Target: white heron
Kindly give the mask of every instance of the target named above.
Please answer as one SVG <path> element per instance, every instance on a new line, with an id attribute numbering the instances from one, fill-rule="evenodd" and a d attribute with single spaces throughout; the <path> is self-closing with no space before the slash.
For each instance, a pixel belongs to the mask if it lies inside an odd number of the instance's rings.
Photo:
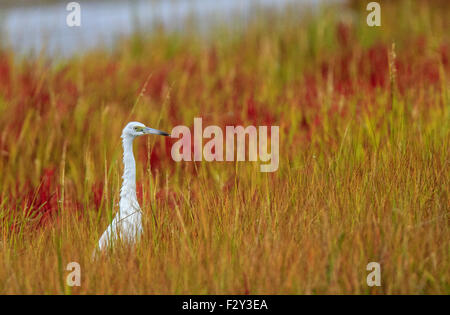
<path id="1" fill-rule="evenodd" d="M 138 122 L 129 122 L 123 130 L 121 135 L 123 148 L 123 158 L 124 170 L 122 178 L 123 180 L 120 195 L 119 210 L 106 230 L 102 235 L 98 243 L 98 249 L 102 250 L 109 247 L 118 238 L 127 242 L 134 243 L 140 236 L 142 232 L 142 215 L 136 194 L 136 165 L 133 153 L 133 141 L 136 137 L 148 134 L 153 134 L 157 135 L 170 136 L 165 132 L 147 127 L 143 124 Z"/>

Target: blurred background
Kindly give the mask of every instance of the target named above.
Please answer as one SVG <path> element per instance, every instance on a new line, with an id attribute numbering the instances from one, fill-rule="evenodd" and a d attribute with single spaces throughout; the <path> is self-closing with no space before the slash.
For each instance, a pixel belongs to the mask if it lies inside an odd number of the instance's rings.
<path id="1" fill-rule="evenodd" d="M 66 18 L 69 13 L 66 9 L 67 4 L 72 1 L 51 0 L 41 1 L 23 0 L 19 1 L 3 0 L 0 3 L 0 18 L 1 44 L 21 53 L 39 53 L 44 51 L 53 56 L 57 55 L 70 56 L 97 47 L 101 44 L 107 48 L 111 48 L 119 37 L 123 37 L 135 32 L 150 31 L 155 28 L 163 28 L 170 31 L 181 31 L 188 25 L 197 30 L 205 33 L 211 25 L 225 24 L 229 27 L 240 28 L 244 26 L 249 16 L 257 10 L 280 10 L 288 5 L 297 4 L 301 5 L 302 10 L 313 10 L 325 2 L 344 2 L 339 0 L 324 1 L 318 0 L 217 0 L 213 1 L 203 0 L 99 0 L 90 1 L 82 0 L 77 1 L 81 7 L 81 27 L 67 27 Z"/>

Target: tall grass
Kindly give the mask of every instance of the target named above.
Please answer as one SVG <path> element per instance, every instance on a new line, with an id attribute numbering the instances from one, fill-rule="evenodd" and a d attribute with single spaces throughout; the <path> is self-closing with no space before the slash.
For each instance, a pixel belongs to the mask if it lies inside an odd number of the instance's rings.
<path id="1" fill-rule="evenodd" d="M 207 39 L 190 31 L 188 36 L 159 30 L 145 36 L 137 35 L 120 43 L 112 54 L 99 50 L 63 61 L 46 58 L 23 59 L 6 50 L 0 51 L 0 293 L 190 293 L 283 294 L 346 293 L 369 294 L 416 293 L 449 293 L 450 248 L 449 217 L 449 67 L 448 6 L 435 7 L 429 2 L 398 1 L 383 4 L 382 28 L 368 28 L 365 22 L 367 12 L 360 10 L 341 15 L 339 9 L 325 8 L 317 15 L 301 15 L 297 6 L 280 13 L 259 12 L 245 30 L 233 31 L 218 27 Z M 122 171 L 120 133 L 127 121 L 136 120 L 166 131 L 179 124 L 192 125 L 194 117 L 203 117 L 203 125 L 280 125 L 280 167 L 276 173 L 260 173 L 257 163 L 173 162 L 169 153 L 174 140 L 151 137 L 135 140 L 138 180 L 138 196 L 145 215 L 145 235 L 135 247 L 122 244 L 114 251 L 91 262 L 91 254 L 99 237 L 117 210 Z M 73 260 L 81 264 L 81 287 L 67 287 L 65 266 Z M 373 260 L 381 263 L 382 287 L 368 287 L 366 265 Z"/>

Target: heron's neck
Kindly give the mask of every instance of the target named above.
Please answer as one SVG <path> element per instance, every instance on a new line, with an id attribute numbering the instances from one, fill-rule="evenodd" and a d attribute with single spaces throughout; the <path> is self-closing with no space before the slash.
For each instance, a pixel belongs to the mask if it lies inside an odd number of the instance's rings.
<path id="1" fill-rule="evenodd" d="M 137 210 L 136 207 L 139 208 L 136 195 L 136 166 L 134 157 L 133 152 L 133 138 L 125 136 L 122 141 L 123 147 L 123 156 L 124 172 L 122 177 L 123 179 L 120 195 L 120 211 L 124 214 L 131 211 Z"/>

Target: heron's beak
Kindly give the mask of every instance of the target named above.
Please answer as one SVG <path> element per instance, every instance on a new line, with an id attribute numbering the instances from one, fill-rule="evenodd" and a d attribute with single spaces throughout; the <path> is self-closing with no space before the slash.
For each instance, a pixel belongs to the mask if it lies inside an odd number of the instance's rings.
<path id="1" fill-rule="evenodd" d="M 163 131 L 162 131 L 147 127 L 145 127 L 143 131 L 144 131 L 144 133 L 148 134 L 161 135 L 165 136 L 169 136 L 171 135 L 167 133 Z"/>

